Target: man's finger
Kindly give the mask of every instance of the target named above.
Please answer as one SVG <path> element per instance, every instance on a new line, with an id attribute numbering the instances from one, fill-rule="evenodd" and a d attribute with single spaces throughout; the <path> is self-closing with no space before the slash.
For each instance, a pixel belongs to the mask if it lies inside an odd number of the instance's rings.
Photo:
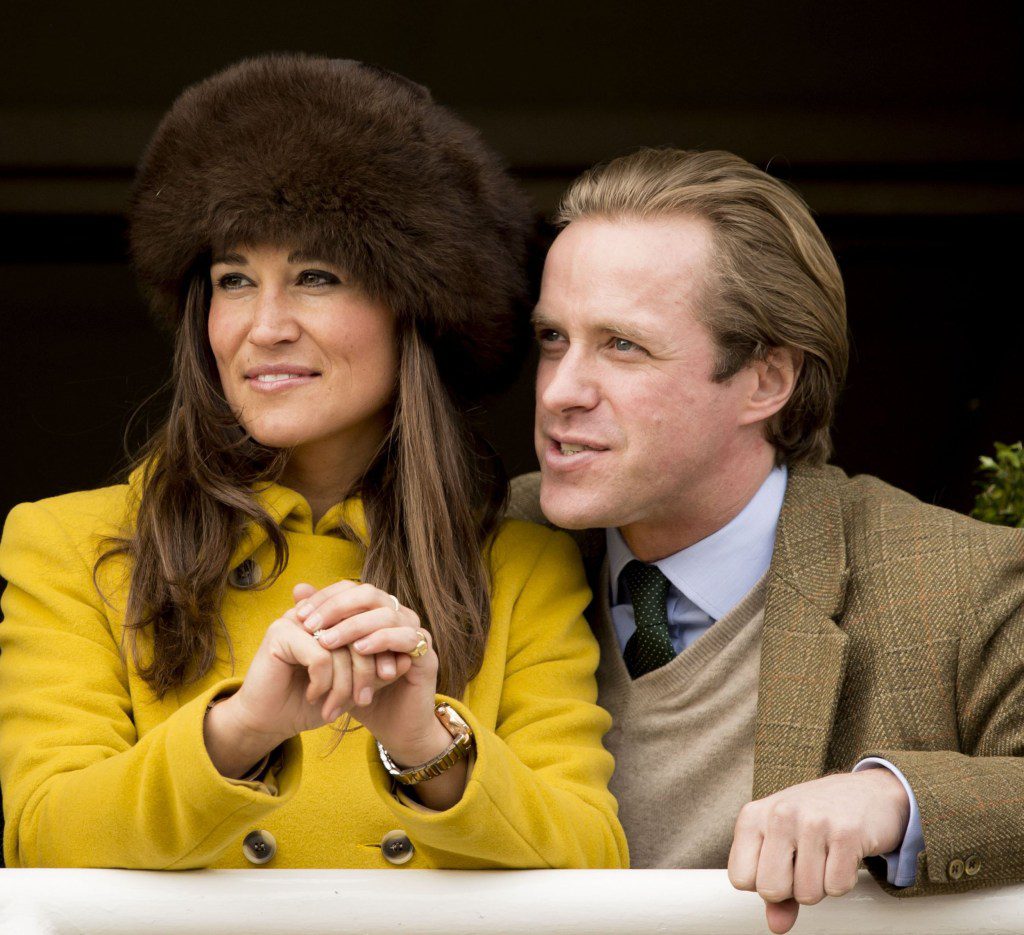
<path id="1" fill-rule="evenodd" d="M 735 888 L 746 891 L 754 891 L 756 884 L 756 875 L 763 838 L 760 829 L 749 804 L 740 813 L 735 826 L 734 835 L 727 866 L 729 880 Z"/>
<path id="2" fill-rule="evenodd" d="M 812 837 L 814 838 L 803 838 L 798 842 L 794 866 L 793 881 L 793 897 L 800 905 L 815 905 L 825 897 L 824 878 L 826 858 L 826 847 L 824 838 Z"/>
<path id="3" fill-rule="evenodd" d="M 800 906 L 793 898 L 777 903 L 766 902 L 766 918 L 769 929 L 777 935 L 783 935 L 791 929 L 796 920 Z"/>
<path id="4" fill-rule="evenodd" d="M 855 849 L 844 845 L 833 845 L 829 850 L 825 863 L 824 876 L 824 888 L 827 895 L 832 896 L 841 896 L 853 889 L 857 881 L 860 859 Z"/>
<path id="5" fill-rule="evenodd" d="M 765 838 L 761 848 L 756 877 L 756 889 L 759 895 L 768 902 L 780 903 L 793 897 L 793 883 L 795 844 L 790 838 L 781 834 L 768 833 Z"/>

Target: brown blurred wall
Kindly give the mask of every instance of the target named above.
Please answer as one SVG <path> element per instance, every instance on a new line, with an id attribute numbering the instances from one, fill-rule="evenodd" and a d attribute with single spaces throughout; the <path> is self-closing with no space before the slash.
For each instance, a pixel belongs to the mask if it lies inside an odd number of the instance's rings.
<path id="1" fill-rule="evenodd" d="M 133 165 L 160 115 L 182 87 L 248 54 L 292 49 L 369 61 L 407 74 L 477 125 L 529 188 L 541 213 L 550 213 L 563 186 L 583 167 L 646 144 L 731 149 L 794 184 L 809 201 L 838 256 L 847 283 L 854 357 L 836 428 L 837 462 L 848 470 L 876 473 L 926 499 L 962 510 L 970 504 L 975 458 L 995 441 L 1022 437 L 1020 358 L 1024 334 L 1015 273 L 1024 208 L 1022 106 L 1022 7 L 1016 3 L 764 3 L 533 2 L 451 3 L 167 4 L 10 4 L 5 9 L 0 64 L 0 345 L 2 360 L 0 518 L 14 502 L 109 482 L 123 464 L 122 439 L 129 414 L 158 389 L 167 372 L 168 344 L 149 324 L 126 262 L 123 213 Z M 531 469 L 531 385 L 528 371 L 513 390 L 481 413 L 483 425 L 513 472 Z M 135 424 L 136 442 L 159 413 L 159 396 Z"/>

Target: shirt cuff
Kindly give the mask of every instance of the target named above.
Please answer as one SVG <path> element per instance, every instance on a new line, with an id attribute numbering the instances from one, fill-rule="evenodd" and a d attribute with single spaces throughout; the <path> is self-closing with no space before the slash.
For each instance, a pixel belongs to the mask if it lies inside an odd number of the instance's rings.
<path id="1" fill-rule="evenodd" d="M 910 811 L 908 823 L 901 845 L 896 849 L 881 856 L 887 861 L 887 882 L 894 887 L 907 887 L 916 884 L 918 856 L 925 848 L 920 816 L 916 798 L 906 778 L 898 768 L 887 760 L 877 757 L 868 757 L 858 762 L 852 771 L 857 772 L 872 768 L 886 768 L 895 775 L 902 785 L 909 799 Z"/>

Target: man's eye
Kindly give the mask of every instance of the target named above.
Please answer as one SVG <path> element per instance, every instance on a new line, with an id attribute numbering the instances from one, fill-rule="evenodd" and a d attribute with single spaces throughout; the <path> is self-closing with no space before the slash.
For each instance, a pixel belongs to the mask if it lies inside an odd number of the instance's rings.
<path id="1" fill-rule="evenodd" d="M 623 338 L 612 338 L 612 344 L 615 350 L 625 352 L 633 350 L 640 350 L 641 348 L 635 343 Z"/>
<path id="2" fill-rule="evenodd" d="M 302 286 L 315 287 L 330 285 L 339 282 L 338 278 L 332 274 L 325 271 L 317 270 L 306 270 L 299 274 L 298 280 L 298 284 Z"/>

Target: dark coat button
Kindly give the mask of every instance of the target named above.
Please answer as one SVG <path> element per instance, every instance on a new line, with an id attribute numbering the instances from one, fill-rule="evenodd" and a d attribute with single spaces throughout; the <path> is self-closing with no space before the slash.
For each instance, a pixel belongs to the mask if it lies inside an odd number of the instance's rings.
<path id="1" fill-rule="evenodd" d="M 276 840 L 270 832 L 263 830 L 257 830 L 249 833 L 245 838 L 242 846 L 243 854 L 249 862 L 258 865 L 267 863 L 273 859 L 276 853 Z"/>
<path id="2" fill-rule="evenodd" d="M 259 585 L 262 580 L 262 571 L 257 562 L 252 559 L 248 558 L 230 572 L 228 576 L 228 583 L 238 589 L 252 589 Z"/>
<path id="3" fill-rule="evenodd" d="M 972 877 L 978 874 L 982 868 L 982 860 L 976 855 L 969 855 L 965 862 L 965 874 L 970 877 Z"/>
<path id="4" fill-rule="evenodd" d="M 965 871 L 965 864 L 960 858 L 954 858 L 949 863 L 947 869 L 947 874 L 950 879 L 956 881 L 962 878 Z"/>
<path id="5" fill-rule="evenodd" d="M 400 830 L 393 830 L 384 835 L 381 841 L 381 850 L 385 860 L 392 864 L 399 865 L 406 863 L 413 858 L 415 849 L 412 843 L 404 831 Z"/>

